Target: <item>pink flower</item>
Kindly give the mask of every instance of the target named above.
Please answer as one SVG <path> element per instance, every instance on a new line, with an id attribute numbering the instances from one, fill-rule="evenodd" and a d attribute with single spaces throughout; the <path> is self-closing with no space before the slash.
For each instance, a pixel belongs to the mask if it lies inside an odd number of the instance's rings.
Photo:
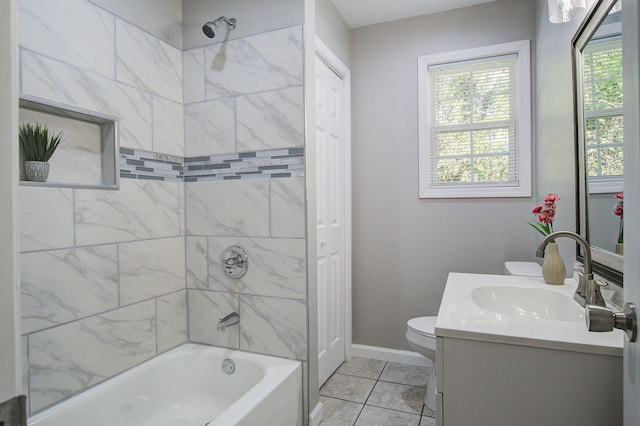
<path id="1" fill-rule="evenodd" d="M 549 203 L 553 204 L 557 201 L 561 199 L 560 198 L 557 194 L 550 193 L 543 199 L 544 203 Z"/>
<path id="2" fill-rule="evenodd" d="M 619 216 L 622 221 L 623 219 L 623 201 L 624 197 L 623 192 L 622 192 L 615 194 L 615 198 L 617 198 L 621 200 L 616 205 L 613 212 L 612 213 L 617 216 Z"/>
<path id="3" fill-rule="evenodd" d="M 530 223 L 529 224 L 544 236 L 548 235 L 553 232 L 553 224 L 557 210 L 556 202 L 561 199 L 557 194 L 549 193 L 544 199 L 544 204 L 537 205 L 532 209 L 531 213 L 537 216 L 538 224 Z"/>
<path id="4" fill-rule="evenodd" d="M 556 208 L 555 204 L 545 203 L 542 207 L 538 215 L 538 220 L 543 223 L 548 224 L 552 224 L 555 219 L 556 212 Z"/>

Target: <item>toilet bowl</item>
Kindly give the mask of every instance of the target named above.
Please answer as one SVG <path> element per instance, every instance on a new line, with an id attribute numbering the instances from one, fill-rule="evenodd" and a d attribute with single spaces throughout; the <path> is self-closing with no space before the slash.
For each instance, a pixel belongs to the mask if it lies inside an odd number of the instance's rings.
<path id="1" fill-rule="evenodd" d="M 407 325 L 406 337 L 408 342 L 412 349 L 424 356 L 432 361 L 432 366 L 427 381 L 424 403 L 430 410 L 435 411 L 435 396 L 436 391 L 435 370 L 436 340 L 435 332 L 436 316 L 427 316 L 425 317 L 419 317 L 408 320 Z"/>

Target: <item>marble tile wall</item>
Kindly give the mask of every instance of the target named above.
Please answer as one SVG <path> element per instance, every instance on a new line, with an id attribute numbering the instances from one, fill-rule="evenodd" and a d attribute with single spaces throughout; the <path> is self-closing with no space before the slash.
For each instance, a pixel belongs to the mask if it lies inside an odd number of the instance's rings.
<path id="1" fill-rule="evenodd" d="M 185 156 L 192 156 L 304 146 L 303 68 L 302 27 L 298 26 L 186 50 L 183 55 L 185 118 Z"/>
<path id="2" fill-rule="evenodd" d="M 118 190 L 20 186 L 22 324 L 25 373 L 24 379 L 32 413 L 187 341 L 187 296 L 185 287 L 184 182 L 122 179 Z M 184 157 L 182 51 L 87 0 L 20 0 L 19 5 L 20 93 L 62 104 L 119 117 L 119 146 Z M 74 162 L 83 162 L 79 155 Z"/>
<path id="3" fill-rule="evenodd" d="M 184 214 L 181 208 L 183 184 L 179 182 L 163 182 L 122 179 L 120 191 L 20 186 L 21 226 L 21 272 L 22 318 L 30 409 L 33 412 L 187 341 L 185 274 L 185 241 L 181 224 Z"/>
<path id="4" fill-rule="evenodd" d="M 190 340 L 307 361 L 306 217 L 305 186 L 303 163 L 304 132 L 302 27 L 291 27 L 185 51 L 183 56 L 185 109 L 185 156 L 193 156 L 283 149 L 282 163 L 263 166 L 284 178 L 237 180 L 199 181 L 186 183 L 186 275 L 188 291 Z M 247 274 L 237 280 L 228 278 L 221 268 L 221 256 L 227 246 L 241 245 L 250 257 Z M 233 311 L 240 313 L 240 323 L 221 332 L 214 329 L 217 319 Z M 190 162 L 185 172 L 197 173 L 197 163 Z M 264 171 L 259 165 L 254 173 Z M 299 166 L 303 174 L 295 174 Z"/>

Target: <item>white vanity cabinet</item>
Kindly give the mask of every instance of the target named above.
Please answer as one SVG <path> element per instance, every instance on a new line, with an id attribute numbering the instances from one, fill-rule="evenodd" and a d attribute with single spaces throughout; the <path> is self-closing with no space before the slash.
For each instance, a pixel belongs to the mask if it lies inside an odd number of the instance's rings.
<path id="1" fill-rule="evenodd" d="M 447 337 L 437 337 L 437 385 L 439 409 L 437 421 L 438 425 L 490 425 L 494 426 L 505 425 L 531 426 L 550 425 L 611 426 L 622 425 L 622 378 L 623 368 L 621 356 L 584 353 Z"/>
<path id="2" fill-rule="evenodd" d="M 559 303 L 547 307 L 546 303 L 564 297 L 571 301 L 575 285 L 570 279 L 562 286 L 548 286 L 540 278 L 451 273 L 448 278 L 436 325 L 437 345 L 436 364 L 437 386 L 437 424 L 447 426 L 473 425 L 508 426 L 573 425 L 615 426 L 623 424 L 623 359 L 622 355 L 623 339 L 622 332 L 590 333 L 586 331 L 583 309 L 578 305 Z M 497 297 L 490 305 L 486 301 L 486 294 L 491 289 Z M 505 292 L 495 287 L 508 287 Z M 550 297 L 545 292 L 557 293 Z"/>

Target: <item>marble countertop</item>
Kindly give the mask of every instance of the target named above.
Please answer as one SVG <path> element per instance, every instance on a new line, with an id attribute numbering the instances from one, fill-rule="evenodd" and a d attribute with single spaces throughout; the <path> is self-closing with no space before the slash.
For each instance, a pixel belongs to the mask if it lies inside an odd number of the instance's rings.
<path id="1" fill-rule="evenodd" d="M 568 321 L 550 320 L 494 312 L 480 307 L 472 301 L 471 294 L 474 288 L 484 286 L 495 286 L 541 288 L 550 291 L 561 293 L 572 299 L 578 282 L 568 278 L 563 285 L 546 285 L 541 277 L 529 277 L 456 273 L 449 273 L 436 324 L 435 331 L 437 336 L 486 341 L 492 342 L 615 356 L 622 356 L 624 333 L 620 330 L 602 333 L 588 332 L 585 325 L 584 310 L 576 301 L 570 305 L 568 315 L 577 319 Z"/>

